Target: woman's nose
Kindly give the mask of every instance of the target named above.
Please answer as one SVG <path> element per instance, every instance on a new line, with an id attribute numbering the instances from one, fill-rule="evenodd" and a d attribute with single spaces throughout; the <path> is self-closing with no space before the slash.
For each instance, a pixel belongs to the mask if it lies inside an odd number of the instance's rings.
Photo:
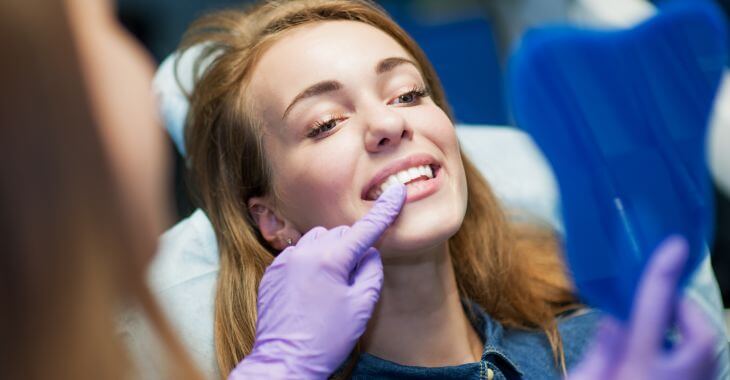
<path id="1" fill-rule="evenodd" d="M 367 151 L 373 153 L 395 148 L 405 139 L 411 139 L 413 136 L 413 132 L 404 117 L 396 110 L 386 105 L 379 107 L 371 112 L 367 120 L 367 129 L 365 142 Z"/>

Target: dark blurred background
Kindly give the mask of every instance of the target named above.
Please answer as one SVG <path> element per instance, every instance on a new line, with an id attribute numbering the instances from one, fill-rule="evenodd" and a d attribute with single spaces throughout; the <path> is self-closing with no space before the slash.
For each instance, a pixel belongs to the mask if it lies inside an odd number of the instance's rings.
<path id="1" fill-rule="evenodd" d="M 473 124 L 511 125 L 503 88 L 503 65 L 509 48 L 527 27 L 544 23 L 566 21 L 568 17 L 566 10 L 574 0 L 384 0 L 378 1 L 421 46 L 432 61 L 441 79 L 458 122 Z M 174 51 L 188 24 L 204 13 L 216 9 L 239 6 L 248 0 L 118 0 L 118 14 L 122 22 L 149 50 L 158 62 Z M 716 238 L 712 248 L 713 262 L 726 307 L 730 307 L 730 198 L 716 190 Z M 182 159 L 176 152 L 170 140 L 170 154 L 174 157 L 176 170 L 174 187 L 178 220 L 187 216 L 193 211 L 184 180 Z M 717 4 L 725 11 L 726 15 L 730 14 L 730 0 L 717 0 Z M 655 0 L 655 4 L 677 1 L 713 1 L 709 0 Z M 479 66 L 478 72 L 472 69 Z"/>

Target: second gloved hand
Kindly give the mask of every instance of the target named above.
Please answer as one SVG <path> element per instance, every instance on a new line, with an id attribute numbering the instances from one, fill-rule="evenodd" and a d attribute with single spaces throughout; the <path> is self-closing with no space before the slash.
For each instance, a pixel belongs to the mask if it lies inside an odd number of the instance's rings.
<path id="1" fill-rule="evenodd" d="M 567 380 L 609 380 L 630 379 L 635 380 L 670 379 L 700 380 L 711 379 L 716 365 L 716 358 L 714 350 L 716 337 L 711 326 L 699 308 L 687 299 L 675 300 L 675 294 L 681 272 L 688 255 L 687 243 L 682 238 L 674 237 L 666 240 L 656 251 L 642 278 L 630 320 L 626 326 L 610 317 L 605 317 L 594 340 L 593 346 L 584 359 L 569 376 Z M 664 338 L 671 325 L 673 315 L 676 319 L 679 339 L 671 348 L 664 347 Z"/>
<path id="2" fill-rule="evenodd" d="M 329 230 L 318 226 L 304 235 L 295 245 L 282 251 L 265 272 L 259 287 L 256 338 L 252 352 L 229 374 L 229 379 L 288 378 L 324 379 L 334 372 L 347 357 L 362 334 L 378 300 L 383 279 L 382 264 L 379 253 L 373 246 L 398 215 L 406 199 L 406 186 L 396 185 L 387 189 L 378 199 L 368 214 L 351 226 L 341 226 Z"/>

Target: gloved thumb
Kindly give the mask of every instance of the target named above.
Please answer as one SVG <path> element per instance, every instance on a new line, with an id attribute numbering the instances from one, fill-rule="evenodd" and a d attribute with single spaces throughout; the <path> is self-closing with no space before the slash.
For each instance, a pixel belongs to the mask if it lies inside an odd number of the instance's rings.
<path id="1" fill-rule="evenodd" d="M 361 308 L 362 313 L 366 313 L 366 318 L 370 317 L 377 302 L 379 297 L 383 282 L 383 268 L 381 259 L 378 250 L 374 248 L 369 248 L 365 253 L 352 275 L 351 290 L 351 296 L 361 301 L 358 306 Z"/>

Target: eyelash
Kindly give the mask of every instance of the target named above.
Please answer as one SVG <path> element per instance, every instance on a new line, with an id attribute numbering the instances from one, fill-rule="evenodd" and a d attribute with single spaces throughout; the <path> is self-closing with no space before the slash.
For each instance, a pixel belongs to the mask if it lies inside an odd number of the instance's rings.
<path id="1" fill-rule="evenodd" d="M 335 128 L 337 124 L 335 123 L 342 120 L 346 117 L 343 115 L 331 115 L 324 121 L 317 121 L 307 134 L 307 138 L 317 138 L 321 133 L 325 133 Z"/>
<path id="2" fill-rule="evenodd" d="M 325 133 L 333 129 L 337 126 L 337 122 L 345 119 L 345 115 L 331 115 L 324 121 L 317 121 L 307 134 L 307 138 L 316 138 L 320 136 L 320 134 Z M 430 92 L 427 88 L 415 86 L 408 91 L 395 98 L 396 100 L 408 96 L 414 96 L 414 99 L 410 102 L 398 103 L 401 104 L 411 104 L 423 98 L 430 96 Z"/>
<path id="3" fill-rule="evenodd" d="M 417 100 L 430 96 L 430 92 L 428 88 L 425 87 L 413 86 L 410 90 L 403 94 L 399 95 L 396 99 L 399 99 L 405 96 L 411 95 L 415 96 L 414 102 Z M 407 103 L 405 104 L 409 104 L 411 103 Z"/>

